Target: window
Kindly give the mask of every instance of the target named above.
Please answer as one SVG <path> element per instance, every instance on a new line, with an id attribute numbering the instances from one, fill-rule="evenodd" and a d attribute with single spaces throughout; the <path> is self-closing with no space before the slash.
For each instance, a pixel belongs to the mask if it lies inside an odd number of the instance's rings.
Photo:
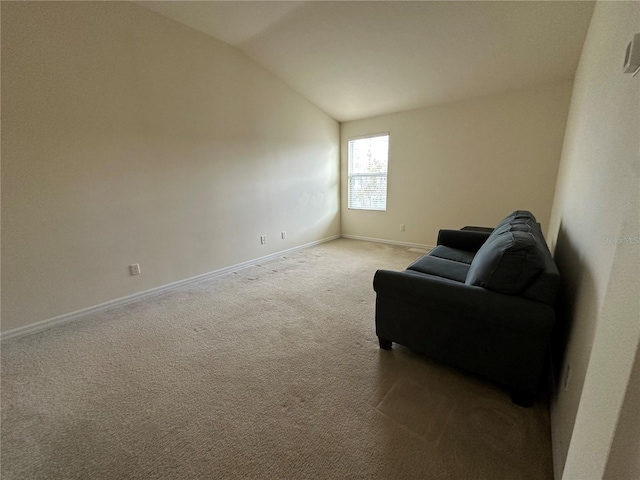
<path id="1" fill-rule="evenodd" d="M 348 209 L 354 209 L 386 211 L 389 133 L 371 136 L 349 140 L 348 145 Z"/>

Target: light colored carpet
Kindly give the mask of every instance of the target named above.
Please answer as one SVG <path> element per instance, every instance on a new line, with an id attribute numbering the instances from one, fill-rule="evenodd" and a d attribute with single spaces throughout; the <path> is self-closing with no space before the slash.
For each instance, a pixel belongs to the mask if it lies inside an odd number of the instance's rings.
<path id="1" fill-rule="evenodd" d="M 402 269 L 421 254 L 402 247 L 341 239 L 69 324 L 2 344 L 2 385 L 1 466 L 3 479 L 295 479 L 370 478 L 393 479 L 552 479 L 548 409 L 543 399 L 528 410 L 512 404 L 506 390 L 432 362 L 395 344 L 392 351 L 380 351 L 375 338 L 373 276 L 376 268 Z"/>

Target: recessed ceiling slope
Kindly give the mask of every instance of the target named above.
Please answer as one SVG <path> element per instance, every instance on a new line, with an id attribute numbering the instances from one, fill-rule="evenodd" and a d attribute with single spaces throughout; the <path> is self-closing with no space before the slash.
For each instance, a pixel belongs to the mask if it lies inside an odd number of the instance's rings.
<path id="1" fill-rule="evenodd" d="M 212 2 L 162 2 L 139 2 L 146 7 L 235 46 L 339 121 L 346 121 L 512 90 L 569 79 L 574 76 L 593 9 L 593 2 L 573 1 L 509 1 L 396 1 L 258 2 L 236 1 Z"/>

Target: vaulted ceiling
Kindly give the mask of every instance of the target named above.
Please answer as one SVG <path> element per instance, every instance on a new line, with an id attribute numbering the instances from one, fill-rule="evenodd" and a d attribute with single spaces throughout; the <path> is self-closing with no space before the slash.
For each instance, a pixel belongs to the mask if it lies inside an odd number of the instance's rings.
<path id="1" fill-rule="evenodd" d="M 593 1 L 476 1 L 218 1 L 152 1 L 139 4 L 234 46 L 302 94 L 338 121 L 346 121 L 502 92 L 573 78 L 593 9 Z"/>

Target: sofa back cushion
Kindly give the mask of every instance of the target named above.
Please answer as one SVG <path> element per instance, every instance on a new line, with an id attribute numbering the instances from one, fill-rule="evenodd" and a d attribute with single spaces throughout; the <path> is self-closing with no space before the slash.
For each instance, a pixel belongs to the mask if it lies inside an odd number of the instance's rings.
<path id="1" fill-rule="evenodd" d="M 503 220 L 496 225 L 495 229 L 501 228 L 506 225 L 512 225 L 522 223 L 526 223 L 530 221 L 535 224 L 536 218 L 530 211 L 524 210 L 517 210 L 506 216 Z"/>
<path id="2" fill-rule="evenodd" d="M 478 286 L 502 293 L 509 294 L 520 294 L 534 281 L 544 268 L 544 259 L 531 229 L 536 227 L 535 220 L 521 221 L 516 220 L 513 225 L 506 223 L 496 228 L 476 254 L 473 260 L 465 281 L 466 284 Z"/>

